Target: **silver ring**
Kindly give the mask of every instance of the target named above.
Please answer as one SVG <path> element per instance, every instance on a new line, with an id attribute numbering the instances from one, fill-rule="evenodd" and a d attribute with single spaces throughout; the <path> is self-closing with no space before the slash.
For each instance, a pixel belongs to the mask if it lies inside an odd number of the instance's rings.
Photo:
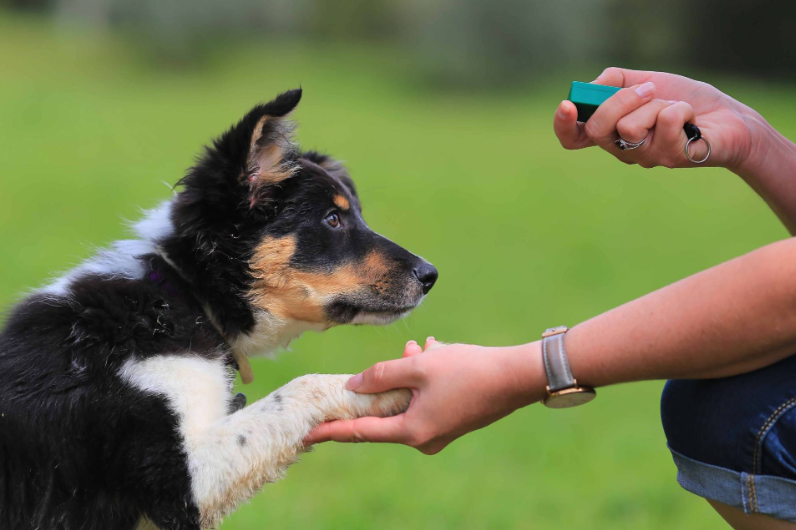
<path id="1" fill-rule="evenodd" d="M 701 164 L 707 161 L 711 153 L 711 145 L 708 141 L 703 135 L 699 137 L 693 137 L 688 139 L 685 145 L 685 154 L 689 161 L 695 164 Z M 707 147 L 707 152 L 705 156 L 700 160 L 696 160 L 690 156 L 689 148 L 692 142 L 697 140 L 703 140 Z"/>
<path id="2" fill-rule="evenodd" d="M 623 151 L 632 150 L 636 149 L 640 147 L 645 143 L 647 139 L 646 137 L 637 143 L 629 142 L 620 137 L 614 141 L 617 148 Z"/>

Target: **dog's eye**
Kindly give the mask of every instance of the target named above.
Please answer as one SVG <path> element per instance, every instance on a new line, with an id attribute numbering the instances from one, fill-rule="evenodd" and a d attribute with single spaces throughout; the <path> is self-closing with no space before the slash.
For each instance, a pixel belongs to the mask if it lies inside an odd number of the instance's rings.
<path id="1" fill-rule="evenodd" d="M 340 220 L 338 214 L 334 212 L 330 214 L 323 220 L 327 223 L 326 224 L 333 228 L 338 228 L 340 225 Z"/>

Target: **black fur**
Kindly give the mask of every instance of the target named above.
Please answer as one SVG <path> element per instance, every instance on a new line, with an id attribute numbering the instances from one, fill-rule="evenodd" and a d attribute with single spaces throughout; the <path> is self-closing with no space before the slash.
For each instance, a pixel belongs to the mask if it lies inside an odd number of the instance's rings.
<path id="1" fill-rule="evenodd" d="M 196 528 L 198 513 L 190 497 L 190 481 L 173 414 L 161 398 L 146 395 L 122 383 L 116 374 L 124 361 L 133 355 L 143 358 L 164 353 L 182 353 L 215 358 L 226 353 L 217 348 L 225 342 L 203 315 L 186 284 L 160 258 L 143 257 L 177 289 L 166 289 L 147 278 L 136 281 L 89 275 L 71 284 L 72 297 L 57 299 L 41 294 L 32 296 L 13 311 L 0 338 L 0 494 L 0 529 L 121 529 L 134 527 L 143 512 L 163 528 Z"/>
<path id="2" fill-rule="evenodd" d="M 0 529 L 126 530 L 134 528 L 143 514 L 164 530 L 198 529 L 199 513 L 191 493 L 190 478 L 176 418 L 163 398 L 131 388 L 118 374 L 125 361 L 167 354 L 222 359 L 234 370 L 229 343 L 255 326 L 255 311 L 248 296 L 253 280 L 249 263 L 258 244 L 267 236 L 295 235 L 299 244 L 290 266 L 325 273 L 376 250 L 391 260 L 402 279 L 379 295 L 342 296 L 324 310 L 331 323 L 346 323 L 362 310 L 397 314 L 411 308 L 420 281 L 424 293 L 437 277 L 432 266 L 370 230 L 364 223 L 354 185 L 343 168 L 324 155 L 285 149 L 283 164 L 294 169 L 293 176 L 271 186 L 253 181 L 250 148 L 254 132 L 262 132 L 257 148 L 282 140 L 289 128 L 283 119 L 300 101 L 300 89 L 284 93 L 268 104 L 256 106 L 237 124 L 215 140 L 180 182 L 182 189 L 172 202 L 171 217 L 174 231 L 157 242 L 169 260 L 155 253 L 136 257 L 143 264 L 141 276 L 128 279 L 116 274 L 85 273 L 69 282 L 67 295 L 42 292 L 30 296 L 13 310 L 0 336 Z M 339 213 L 344 226 L 336 231 L 323 224 L 334 194 L 344 194 L 351 203 L 351 211 Z M 242 393 L 232 401 L 232 413 L 246 405 Z M 262 131 L 254 131 L 263 116 L 268 116 Z M 237 439 L 241 447 L 250 441 L 242 433 Z M 272 396 L 280 408 L 280 394 Z M 204 308 L 212 310 L 213 324 Z"/>
<path id="3" fill-rule="evenodd" d="M 254 210 L 249 207 L 251 186 L 248 181 L 250 144 L 257 124 L 264 115 L 280 119 L 292 111 L 301 99 L 302 91 L 298 89 L 284 93 L 268 104 L 255 106 L 243 119 L 213 142 L 213 147 L 207 148 L 199 161 L 179 183 L 184 187 L 174 204 L 172 216 L 177 232 L 162 245 L 165 251 L 213 309 L 226 334 L 230 335 L 250 331 L 255 322 L 247 302 L 240 296 L 230 298 L 229 293 L 243 294 L 249 290 L 251 279 L 247 263 L 253 249 L 261 238 L 264 225 L 277 214 L 276 200 L 261 200 Z M 267 121 L 264 139 L 279 133 Z M 287 152 L 288 163 L 299 155 L 295 152 Z"/>

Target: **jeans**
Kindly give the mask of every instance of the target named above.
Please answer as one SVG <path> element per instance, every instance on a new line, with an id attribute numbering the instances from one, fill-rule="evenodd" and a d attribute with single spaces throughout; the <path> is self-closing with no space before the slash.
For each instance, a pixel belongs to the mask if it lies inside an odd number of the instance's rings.
<path id="1" fill-rule="evenodd" d="M 661 406 L 662 420 L 668 443 L 678 470 L 678 481 L 683 488 L 695 494 L 742 510 L 748 514 L 761 513 L 780 519 L 796 522 L 796 354 L 768 367 L 752 372 L 727 378 L 706 380 L 670 380 L 664 388 Z"/>

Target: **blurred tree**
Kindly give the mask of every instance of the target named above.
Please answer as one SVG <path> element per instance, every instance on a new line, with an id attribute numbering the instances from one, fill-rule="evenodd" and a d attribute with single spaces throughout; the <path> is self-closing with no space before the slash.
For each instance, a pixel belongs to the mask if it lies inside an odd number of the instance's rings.
<path id="1" fill-rule="evenodd" d="M 702 9 L 694 3 L 680 0 L 665 2 L 651 2 L 647 0 L 607 0 L 602 11 L 601 29 L 598 42 L 603 43 L 599 56 L 609 66 L 620 66 L 653 70 L 673 70 L 688 63 L 687 19 L 696 10 Z"/>
<path id="2" fill-rule="evenodd" d="M 47 10 L 52 8 L 53 0 L 0 0 L 0 7 L 8 7 L 14 9 L 21 10 L 42 11 Z"/>
<path id="3" fill-rule="evenodd" d="M 562 65 L 574 69 L 587 64 L 621 65 L 652 69 L 687 71 L 695 68 L 780 77 L 796 76 L 796 39 L 791 38 L 796 21 L 796 3 L 792 0 L 715 0 L 658 2 L 647 0 L 320 0 L 140 0 L 0 0 L 0 6 L 53 12 L 58 19 L 106 26 L 129 27 L 145 34 L 144 44 L 156 51 L 153 55 L 170 63 L 197 61 L 213 44 L 213 37 L 276 35 L 323 40 L 386 41 L 411 51 L 425 79 L 448 87 L 501 86 L 523 83 Z"/>
<path id="4" fill-rule="evenodd" d="M 333 38 L 337 40 L 357 40 L 362 39 L 383 40 L 395 37 L 398 25 L 397 17 L 400 1 L 392 2 L 388 0 L 337 0 L 315 2 L 313 7 L 304 13 L 305 23 L 305 29 L 318 36 Z"/>
<path id="5" fill-rule="evenodd" d="M 505 0 L 495 1 L 473 0 L 414 0 L 403 4 L 403 34 L 407 43 L 415 47 L 429 79 L 449 85 L 472 85 L 493 86 L 523 82 L 538 76 L 543 71 L 561 66 L 571 61 L 582 62 L 595 58 L 599 46 L 593 45 L 601 15 L 602 0 L 560 0 L 556 2 L 530 2 L 526 0 Z"/>
<path id="6" fill-rule="evenodd" d="M 794 77 L 796 73 L 796 41 L 793 37 L 793 29 L 796 22 L 796 2 L 789 0 L 760 0 L 753 2 L 742 0 L 715 0 L 655 2 L 644 0 L 611 0 L 606 3 L 604 14 L 608 30 L 602 40 L 608 44 L 603 57 L 613 64 L 656 70 L 693 69 L 700 71 L 719 71 L 728 73 L 753 74 L 765 77 Z"/>
<path id="7" fill-rule="evenodd" d="M 691 10 L 683 37 L 687 45 L 687 61 L 696 66 L 731 72 L 743 72 L 765 77 L 794 77 L 796 73 L 796 39 L 793 32 L 796 27 L 796 3 L 792 0 L 757 0 L 753 2 L 741 0 L 702 0 L 694 5 L 699 9 Z"/>

